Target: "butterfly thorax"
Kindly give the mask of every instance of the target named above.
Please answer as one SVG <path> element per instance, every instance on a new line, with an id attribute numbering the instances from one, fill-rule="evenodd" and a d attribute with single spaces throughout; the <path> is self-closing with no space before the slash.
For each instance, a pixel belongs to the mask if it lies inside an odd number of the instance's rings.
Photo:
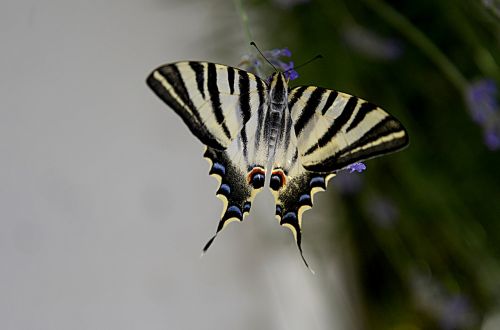
<path id="1" fill-rule="evenodd" d="M 265 134 L 269 148 L 268 156 L 269 154 L 269 160 L 273 160 L 276 150 L 276 146 L 279 141 L 281 133 L 284 128 L 284 121 L 285 117 L 284 114 L 287 109 L 288 89 L 287 82 L 283 73 L 279 72 L 274 72 L 269 79 L 269 105 L 267 112 L 265 123 Z"/>

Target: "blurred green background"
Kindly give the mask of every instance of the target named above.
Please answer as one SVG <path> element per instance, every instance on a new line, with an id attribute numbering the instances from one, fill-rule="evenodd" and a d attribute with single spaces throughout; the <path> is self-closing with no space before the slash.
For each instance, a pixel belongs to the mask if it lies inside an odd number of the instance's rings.
<path id="1" fill-rule="evenodd" d="M 325 58 L 298 70 L 301 76 L 290 85 L 317 85 L 347 92 L 376 103 L 401 120 L 410 133 L 410 147 L 396 154 L 367 162 L 368 170 L 362 174 L 343 175 L 332 180 L 331 185 L 335 191 L 336 225 L 331 228 L 331 238 L 321 249 L 341 250 L 352 269 L 351 285 L 360 302 L 361 323 L 367 329 L 474 329 L 482 327 L 486 318 L 498 308 L 500 293 L 500 153 L 500 113 L 498 109 L 497 83 L 500 78 L 500 1 L 387 1 L 275 0 L 235 2 L 247 37 L 277 48 L 290 48 L 293 62 L 300 64 L 319 53 Z M 308 235 L 306 225 L 305 240 L 315 240 Z"/>

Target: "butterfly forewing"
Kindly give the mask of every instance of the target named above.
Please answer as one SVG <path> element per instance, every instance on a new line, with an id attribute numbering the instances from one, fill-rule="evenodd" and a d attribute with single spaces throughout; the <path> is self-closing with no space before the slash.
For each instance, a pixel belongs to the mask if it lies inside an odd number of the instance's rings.
<path id="1" fill-rule="evenodd" d="M 180 62 L 162 66 L 153 71 L 147 79 L 147 83 L 153 91 L 173 109 L 178 113 L 192 132 L 196 136 L 205 144 L 220 150 L 227 148 L 236 137 L 245 122 L 249 120 L 253 110 L 264 106 L 265 100 L 260 96 L 265 93 L 266 85 L 262 80 L 251 73 L 224 65 L 204 62 Z"/>
<path id="2" fill-rule="evenodd" d="M 307 87 L 297 87 L 291 90 L 289 107 L 295 124 L 294 128 L 298 139 L 298 147 L 304 169 L 317 172 L 334 172 L 351 164 L 401 149 L 408 144 L 408 136 L 404 128 L 396 119 L 380 108 L 354 96 L 332 90 L 311 86 Z"/>

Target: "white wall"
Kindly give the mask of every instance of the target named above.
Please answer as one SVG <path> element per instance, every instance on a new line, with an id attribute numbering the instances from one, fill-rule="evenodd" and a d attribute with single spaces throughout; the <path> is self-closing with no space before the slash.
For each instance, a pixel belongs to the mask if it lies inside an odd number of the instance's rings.
<path id="1" fill-rule="evenodd" d="M 146 75 L 159 64 L 180 59 L 203 59 L 236 64 L 238 59 L 228 59 L 234 51 L 217 58 L 214 53 L 220 42 L 203 44 L 204 37 L 212 37 L 220 17 L 210 1 L 193 2 L 150 0 L 77 1 L 73 0 L 1 0 L 0 9 L 0 329 L 333 329 L 342 317 L 331 304 L 334 299 L 320 295 L 324 281 L 310 274 L 303 265 L 289 233 L 275 223 L 270 194 L 262 194 L 248 222 L 231 226 L 221 234 L 207 255 L 200 259 L 201 248 L 216 228 L 221 206 L 214 194 L 217 182 L 208 176 L 208 164 L 201 158 L 202 146 L 188 131 L 179 118 L 156 98 L 144 83 Z M 235 16 L 235 31 L 227 33 L 239 33 L 239 23 Z M 313 267 L 321 263 L 308 254 Z M 244 42 L 242 34 L 231 39 Z"/>

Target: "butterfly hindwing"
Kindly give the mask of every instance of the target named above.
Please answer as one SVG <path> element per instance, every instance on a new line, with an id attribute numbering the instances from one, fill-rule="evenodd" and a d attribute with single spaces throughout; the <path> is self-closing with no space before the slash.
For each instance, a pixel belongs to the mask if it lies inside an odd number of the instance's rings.
<path id="1" fill-rule="evenodd" d="M 326 190 L 328 182 L 336 174 L 325 174 L 308 171 L 302 168 L 292 175 L 287 176 L 288 182 L 277 191 L 273 191 L 276 203 L 276 217 L 281 225 L 290 229 L 295 239 L 297 246 L 304 261 L 308 265 L 302 254 L 301 242 L 302 240 L 302 222 L 303 212 L 313 207 L 314 195 L 318 192 Z"/>

